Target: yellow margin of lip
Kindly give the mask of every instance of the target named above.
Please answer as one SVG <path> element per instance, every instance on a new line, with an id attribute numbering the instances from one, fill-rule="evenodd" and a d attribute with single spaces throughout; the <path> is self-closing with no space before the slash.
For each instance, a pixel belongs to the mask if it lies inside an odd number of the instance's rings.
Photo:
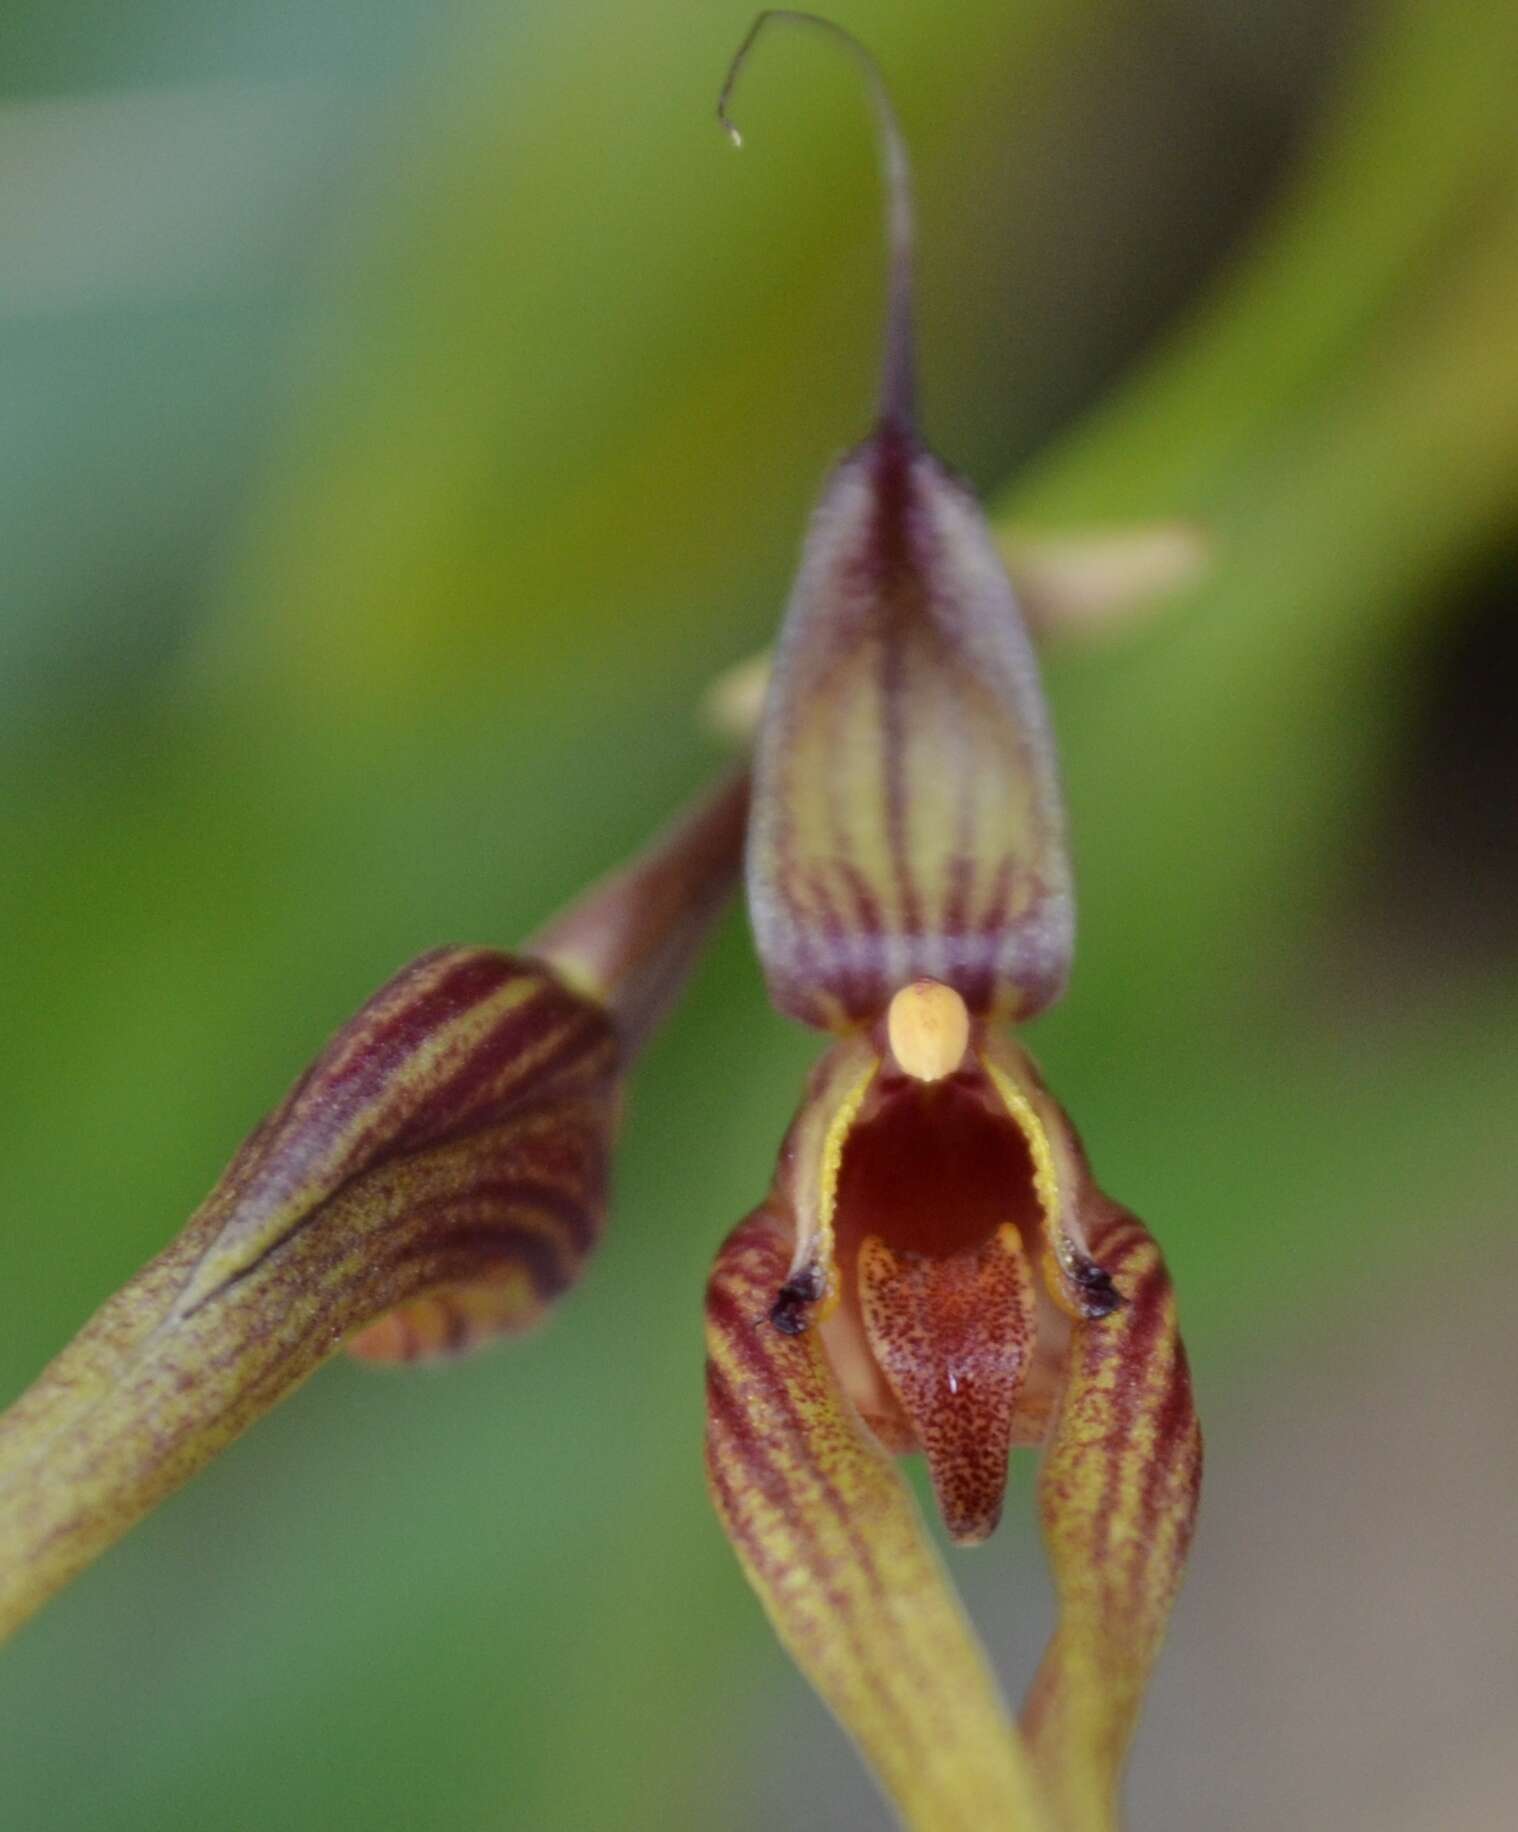
<path id="1" fill-rule="evenodd" d="M 1075 1248 L 1062 1221 L 1059 1180 L 1053 1147 L 1048 1132 L 1035 1106 L 1007 1073 L 985 1053 L 981 1053 L 980 1060 L 1008 1111 L 1027 1141 L 1033 1165 L 1035 1191 L 1060 1271 L 1068 1277 Z"/>
<path id="2" fill-rule="evenodd" d="M 834 1265 L 834 1221 L 841 1164 L 847 1137 L 881 1064 L 874 1058 L 848 1090 L 828 1126 L 821 1155 L 819 1182 L 820 1201 L 815 1235 L 802 1263 L 819 1263 L 825 1268 L 827 1289 L 814 1314 L 816 1321 L 824 1321 L 836 1310 L 841 1295 Z"/>

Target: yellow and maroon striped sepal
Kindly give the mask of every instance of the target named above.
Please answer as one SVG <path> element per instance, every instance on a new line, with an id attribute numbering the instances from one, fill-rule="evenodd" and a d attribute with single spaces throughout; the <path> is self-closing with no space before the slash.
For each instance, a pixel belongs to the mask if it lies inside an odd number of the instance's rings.
<path id="1" fill-rule="evenodd" d="M 1009 581 L 974 496 L 900 425 L 888 422 L 837 467 L 816 510 L 776 655 L 757 745 L 747 884 L 755 938 L 772 997 L 781 1010 L 810 1024 L 832 1029 L 879 1017 L 897 989 L 924 977 L 954 987 L 972 1014 L 1026 1018 L 1052 1002 L 1064 985 L 1072 943 L 1073 907 L 1051 743 L 1034 656 Z"/>
<path id="2" fill-rule="evenodd" d="M 717 1260 L 707 1297 L 708 1397 L 707 1464 L 714 1505 L 783 1644 L 852 1738 L 907 1823 L 941 1832 L 1031 1832 L 1042 1826 L 1034 1778 L 988 1664 L 929 1539 L 910 1491 L 846 1398 L 815 1329 L 789 1335 L 771 1322 L 774 1295 L 790 1264 L 792 1242 L 780 1218 L 763 1208 L 730 1235 Z"/>
<path id="3" fill-rule="evenodd" d="M 1109 1314 L 1076 1322 L 1058 1415 L 1040 1478 L 1040 1510 L 1058 1605 L 1058 1624 L 1024 1708 L 1023 1727 L 1063 1832 L 1106 1832 L 1118 1823 L 1117 1798 L 1123 1763 L 1189 1552 L 1201 1483 L 1202 1443 L 1185 1349 L 1178 1332 L 1174 1292 L 1158 1246 L 1139 1221 L 1097 1191 L 1087 1178 L 1086 1237 L 1121 1301 Z"/>

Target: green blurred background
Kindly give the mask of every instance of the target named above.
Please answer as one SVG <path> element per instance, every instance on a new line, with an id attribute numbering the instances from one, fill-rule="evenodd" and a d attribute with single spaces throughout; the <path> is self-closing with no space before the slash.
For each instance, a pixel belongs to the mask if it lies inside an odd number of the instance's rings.
<path id="1" fill-rule="evenodd" d="M 880 258 L 868 122 L 848 65 L 799 37 L 767 45 L 741 100 L 749 151 L 726 150 L 710 107 L 747 8 L 702 4 L 228 0 L 11 0 L 0 101 L 0 1391 L 17 1392 L 99 1301 L 166 1240 L 324 1035 L 404 959 L 445 939 L 509 944 L 654 826 L 715 764 L 692 711 L 711 675 L 766 640 L 822 469 L 865 424 L 876 348 Z M 1518 13 L 1509 0 L 839 3 L 890 73 L 919 166 L 925 424 L 1008 525 L 1035 531 L 1185 514 L 1213 532 L 1213 576 L 1127 632 L 1049 652 L 1082 890 L 1082 950 L 1069 999 L 1032 1038 L 1110 1187 L 1151 1220 L 1174 1262 L 1210 1440 L 1198 1552 L 1133 1766 L 1134 1828 L 1494 1828 L 1517 1780 L 1518 1589 L 1512 1584 L 1514 1107 L 1518 1107 L 1514 668 L 1518 581 Z M 846 1747 L 778 1654 L 707 1509 L 700 1470 L 699 1290 L 717 1240 L 763 1188 L 815 1043 L 767 1011 L 737 914 L 633 1088 L 613 1232 L 585 1284 L 533 1340 L 442 1374 L 386 1376 L 337 1363 L 52 1605 L 0 1660 L 0 1825 L 8 1832 L 85 1828 L 833 1828 L 885 1823 Z M 1031 1670 L 1049 1615 L 1023 1469 L 998 1540 L 953 1562 L 1012 1684 Z"/>

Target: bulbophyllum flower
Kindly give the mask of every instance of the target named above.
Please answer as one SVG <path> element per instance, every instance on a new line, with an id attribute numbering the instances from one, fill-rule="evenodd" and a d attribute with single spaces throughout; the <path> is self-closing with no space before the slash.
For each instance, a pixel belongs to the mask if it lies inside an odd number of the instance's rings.
<path id="1" fill-rule="evenodd" d="M 879 70 L 850 36 L 809 14 L 762 14 L 735 59 L 719 114 L 758 35 L 775 18 L 820 27 L 863 60 L 879 119 L 887 184 L 891 279 L 877 427 L 835 470 L 818 504 L 768 682 L 757 739 L 747 872 L 751 920 L 770 995 L 780 1010 L 836 1037 L 810 1081 L 766 1201 L 723 1246 L 708 1294 L 708 1468 L 718 1511 L 778 1633 L 913 1826 L 1101 1828 L 1114 1823 L 1120 1766 L 1190 1541 L 1201 1447 L 1169 1281 L 1152 1238 L 1096 1188 L 1078 1138 L 1008 1027 L 1038 1014 L 1064 989 L 1074 913 L 1051 740 L 1033 655 L 1013 592 L 972 493 L 920 443 L 912 423 L 911 218 L 907 156 Z M 922 1451 L 949 1535 L 963 1544 L 984 1540 L 998 1524 L 1011 1449 L 1046 1446 L 1040 1498 L 1061 1618 L 1016 1732 L 891 1459 Z"/>
<path id="2" fill-rule="evenodd" d="M 580 1274 L 600 1235 L 625 1077 L 747 864 L 749 909 L 766 983 L 779 1010 L 831 1036 L 784 1143 L 770 1194 L 720 1249 L 708 1294 L 708 1470 L 719 1515 L 780 1636 L 913 1827 L 1097 1832 L 1114 1824 L 1120 1766 L 1188 1548 L 1201 1451 L 1170 1284 L 1148 1232 L 1097 1190 L 1079 1140 L 1011 1030 L 1060 995 L 1070 962 L 1074 912 L 1048 718 L 1018 602 L 972 493 L 920 444 L 912 421 L 911 212 L 906 154 L 880 74 L 854 38 L 809 14 L 762 14 L 735 60 L 719 111 L 765 23 L 784 18 L 826 31 L 863 62 L 881 124 L 892 257 L 883 384 L 875 431 L 837 466 L 818 506 L 773 664 L 746 668 L 721 717 L 753 737 L 755 752 L 629 865 L 594 887 L 516 953 L 453 946 L 415 960 L 361 1007 L 248 1140 L 180 1236 L 102 1309 L 0 1421 L 0 1636 L 11 1629 L 341 1347 L 380 1364 L 448 1356 L 530 1326 Z M 976 1543 L 997 1526 L 1011 1450 L 1042 1445 L 1041 1509 L 1060 1613 L 1056 1632 L 1015 1726 L 895 1462 L 922 1452 L 951 1538 Z M 1182 530 L 1024 550 L 1042 616 L 1099 622 L 1110 605 L 1194 570 L 1196 543 Z"/>

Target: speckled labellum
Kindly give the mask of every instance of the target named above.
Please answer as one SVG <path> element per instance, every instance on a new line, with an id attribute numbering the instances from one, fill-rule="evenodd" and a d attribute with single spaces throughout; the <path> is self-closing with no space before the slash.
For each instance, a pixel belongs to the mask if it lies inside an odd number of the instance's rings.
<path id="1" fill-rule="evenodd" d="M 1006 1024 L 1035 1016 L 1063 991 L 1072 948 L 1073 906 L 1052 745 L 1035 659 L 1014 594 L 973 494 L 919 440 L 913 421 L 912 210 L 905 144 L 878 67 L 852 36 L 814 15 L 771 11 L 755 21 L 721 92 L 721 121 L 752 46 L 772 22 L 810 26 L 847 49 L 864 68 L 878 120 L 886 185 L 889 265 L 882 383 L 874 429 L 833 470 L 815 510 L 777 647 L 757 732 L 746 882 L 756 943 L 772 1000 L 787 1015 L 834 1034 L 784 1143 L 769 1197 L 722 1249 L 709 1295 L 709 1466 L 717 1509 L 777 1630 L 913 1826 L 1094 1829 L 1113 1825 L 1120 1764 L 1189 1540 L 1200 1460 L 1195 1418 L 1164 1267 L 1146 1232 L 1097 1191 L 1076 1134 Z M 1043 1512 L 1063 1611 L 1021 1736 L 999 1704 L 891 1458 L 921 1451 L 951 1538 L 983 1541 L 999 1520 L 1011 1450 L 1047 1446 Z"/>

